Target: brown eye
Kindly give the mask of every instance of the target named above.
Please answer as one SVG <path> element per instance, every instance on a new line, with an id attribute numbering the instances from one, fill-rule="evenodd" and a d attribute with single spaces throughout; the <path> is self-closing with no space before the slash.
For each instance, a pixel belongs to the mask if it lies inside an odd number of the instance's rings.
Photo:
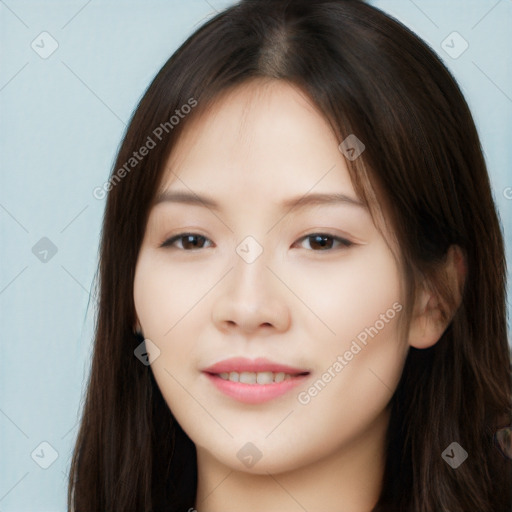
<path id="1" fill-rule="evenodd" d="M 165 241 L 160 247 L 176 247 L 176 242 L 181 241 L 181 246 L 176 248 L 187 251 L 204 248 L 205 241 L 209 241 L 209 239 L 201 235 L 192 233 L 181 233 L 174 236 Z"/>
<path id="2" fill-rule="evenodd" d="M 338 247 L 349 247 L 354 244 L 347 240 L 337 236 L 326 233 L 312 233 L 300 239 L 299 241 L 310 240 L 309 244 L 311 249 L 312 249 L 316 252 L 327 251 L 333 249 L 333 245 L 338 242 Z"/>

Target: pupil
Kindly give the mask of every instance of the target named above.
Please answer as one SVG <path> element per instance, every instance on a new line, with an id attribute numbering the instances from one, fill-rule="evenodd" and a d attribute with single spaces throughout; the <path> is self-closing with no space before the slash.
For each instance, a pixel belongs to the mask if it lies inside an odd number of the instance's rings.
<path id="1" fill-rule="evenodd" d="M 194 235 L 188 235 L 185 237 L 186 241 L 185 245 L 189 244 L 189 242 L 192 246 L 197 247 L 198 245 L 197 239 L 201 238 Z M 197 240 L 196 241 L 194 244 L 193 240 Z"/>
<path id="2" fill-rule="evenodd" d="M 327 247 L 325 246 L 329 244 L 327 242 L 326 244 L 326 239 L 330 238 L 328 236 L 316 235 L 312 238 L 314 238 L 314 243 L 318 243 L 320 247 Z"/>

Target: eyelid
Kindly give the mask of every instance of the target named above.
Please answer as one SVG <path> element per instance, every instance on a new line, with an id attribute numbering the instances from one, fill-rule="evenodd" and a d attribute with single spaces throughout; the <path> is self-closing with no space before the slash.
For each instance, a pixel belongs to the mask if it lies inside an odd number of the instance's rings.
<path id="1" fill-rule="evenodd" d="M 204 235 L 196 232 L 192 232 L 186 231 L 188 232 L 182 232 L 172 235 L 164 240 L 159 246 L 161 248 L 174 248 L 173 244 L 180 239 L 187 236 L 195 236 L 203 238 L 208 241 L 213 243 L 213 241 Z M 189 250 L 178 249 L 184 252 L 193 252 Z"/>
<path id="2" fill-rule="evenodd" d="M 334 234 L 327 231 L 317 231 L 313 232 L 310 232 L 304 235 L 297 240 L 294 245 L 314 236 L 325 236 L 331 238 L 339 243 L 341 247 L 338 246 L 338 248 L 348 248 L 356 244 L 347 238 L 340 236 Z M 310 252 L 331 252 L 335 250 L 335 248 L 331 249 L 314 251 L 310 249 Z"/>
<path id="3" fill-rule="evenodd" d="M 342 248 L 348 248 L 357 244 L 345 237 L 337 235 L 328 231 L 312 231 L 305 234 L 298 238 L 293 244 L 294 245 L 314 236 L 325 236 L 339 242 Z M 173 244 L 180 239 L 187 236 L 194 236 L 202 238 L 209 242 L 214 242 L 204 235 L 194 232 L 182 232 L 171 236 L 159 245 L 160 248 L 174 248 Z M 311 249 L 310 252 L 331 252 L 336 249 L 318 250 L 316 251 Z M 194 250 L 178 249 L 184 252 L 196 252 L 204 248 L 200 248 Z"/>

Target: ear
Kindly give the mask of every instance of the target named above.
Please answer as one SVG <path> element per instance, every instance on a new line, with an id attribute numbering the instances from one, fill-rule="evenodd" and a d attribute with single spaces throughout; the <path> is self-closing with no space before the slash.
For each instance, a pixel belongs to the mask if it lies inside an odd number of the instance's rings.
<path id="1" fill-rule="evenodd" d="M 425 282 L 421 286 L 417 294 L 409 331 L 409 345 L 419 349 L 429 348 L 438 342 L 453 318 L 462 300 L 462 292 L 467 272 L 466 262 L 460 246 L 452 245 L 448 250 L 446 256 L 435 277 L 442 283 L 452 300 L 446 301 Z"/>
<path id="2" fill-rule="evenodd" d="M 136 320 L 135 324 L 133 328 L 134 333 L 138 333 L 142 334 L 142 329 L 140 323 L 140 322 L 137 316 L 136 315 Z"/>

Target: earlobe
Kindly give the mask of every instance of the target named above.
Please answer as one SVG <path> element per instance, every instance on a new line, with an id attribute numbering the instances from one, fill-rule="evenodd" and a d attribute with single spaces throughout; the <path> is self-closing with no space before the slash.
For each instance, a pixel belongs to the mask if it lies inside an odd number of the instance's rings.
<path id="1" fill-rule="evenodd" d="M 428 286 L 426 282 L 422 284 L 417 297 L 412 316 L 409 331 L 409 345 L 419 349 L 429 348 L 437 343 L 451 322 L 462 300 L 462 295 L 467 269 L 464 256 L 460 247 L 453 245 L 449 248 L 445 259 L 436 275 L 436 279 L 441 286 L 433 287 Z M 438 290 L 444 288 L 449 297 L 442 297 Z"/>
<path id="2" fill-rule="evenodd" d="M 420 299 L 418 299 L 411 320 L 409 332 L 409 345 L 419 349 L 429 348 L 438 341 L 448 325 L 443 318 L 440 302 L 432 292 L 422 288 Z"/>
<path id="3" fill-rule="evenodd" d="M 133 329 L 134 334 L 141 336 L 143 336 L 142 333 L 142 329 L 140 323 L 140 322 L 138 319 L 138 317 L 136 317 L 136 321 L 134 326 Z"/>

